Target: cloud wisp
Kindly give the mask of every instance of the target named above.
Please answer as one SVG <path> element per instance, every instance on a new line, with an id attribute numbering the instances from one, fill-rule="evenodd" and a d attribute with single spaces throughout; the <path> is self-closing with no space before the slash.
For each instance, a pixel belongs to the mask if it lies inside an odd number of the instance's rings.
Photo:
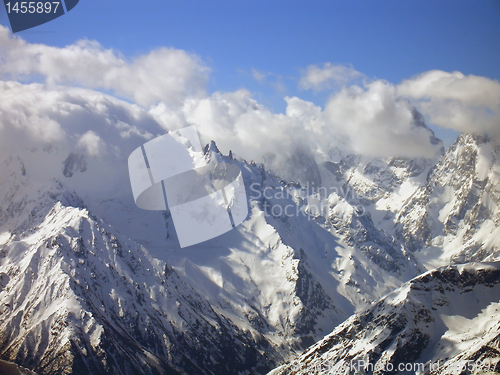
<path id="1" fill-rule="evenodd" d="M 301 73 L 301 78 L 299 82 L 299 89 L 321 91 L 342 87 L 356 79 L 364 77 L 363 75 L 352 67 L 353 66 L 335 65 L 328 62 L 323 64 L 323 66 L 313 65 L 307 66 Z"/>

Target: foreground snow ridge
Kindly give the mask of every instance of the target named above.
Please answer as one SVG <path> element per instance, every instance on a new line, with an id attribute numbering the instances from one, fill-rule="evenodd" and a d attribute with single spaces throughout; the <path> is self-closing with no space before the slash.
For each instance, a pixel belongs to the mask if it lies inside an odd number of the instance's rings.
<path id="1" fill-rule="evenodd" d="M 340 325 L 330 334 L 289 363 L 271 371 L 268 375 L 303 374 L 432 374 L 497 373 L 500 369 L 500 357 L 498 349 L 500 342 L 500 262 L 490 263 L 473 263 L 465 265 L 444 267 L 424 274 L 412 280 L 364 310 L 354 315 Z"/>

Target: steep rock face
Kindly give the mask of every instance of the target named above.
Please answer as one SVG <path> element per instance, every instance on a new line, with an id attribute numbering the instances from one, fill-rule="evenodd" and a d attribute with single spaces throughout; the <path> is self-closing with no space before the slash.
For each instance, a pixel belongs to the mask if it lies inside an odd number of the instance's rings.
<path id="1" fill-rule="evenodd" d="M 349 245 L 357 248 L 373 262 L 401 280 L 406 281 L 424 271 L 420 263 L 409 250 L 405 242 L 396 235 L 395 227 L 400 210 L 418 189 L 425 183 L 427 175 L 433 164 L 432 159 L 378 158 L 370 158 L 353 155 L 345 155 L 338 150 L 330 155 L 330 161 L 324 163 L 323 179 L 325 186 L 295 200 L 299 205 L 303 205 L 321 226 L 338 236 Z"/>
<path id="2" fill-rule="evenodd" d="M 369 212 L 363 211 L 358 207 L 349 206 L 346 202 L 337 197 L 329 196 L 329 214 L 327 218 L 326 227 L 331 228 L 343 238 L 349 246 L 354 246 L 360 249 L 363 254 L 375 264 L 387 271 L 403 280 L 408 279 L 425 271 L 419 264 L 418 260 L 409 252 L 393 237 L 387 232 L 376 227 Z"/>
<path id="3" fill-rule="evenodd" d="M 498 297 L 500 293 L 500 263 L 483 264 L 477 263 L 463 266 L 451 266 L 428 272 L 412 280 L 365 310 L 354 315 L 339 326 L 329 335 L 291 362 L 272 371 L 272 375 L 293 374 L 297 375 L 330 373 L 341 374 L 461 374 L 464 366 L 472 366 L 468 361 L 473 359 L 475 367 L 497 371 L 500 367 L 500 354 L 497 348 L 499 330 L 498 321 L 500 317 Z"/>
<path id="4" fill-rule="evenodd" d="M 380 182 L 363 175 L 362 179 L 358 176 L 359 171 L 367 168 L 358 157 L 343 157 L 338 164 L 351 166 L 341 172 L 343 177 L 331 188 L 308 189 L 296 184 L 287 184 L 285 189 L 287 194 L 300 209 L 301 214 L 318 224 L 337 239 L 336 251 L 325 249 L 322 253 L 323 258 L 332 265 L 332 270 L 340 281 L 340 290 L 358 309 L 389 292 L 404 282 L 425 271 L 418 259 L 380 223 L 386 222 L 391 223 L 396 214 L 387 208 L 382 214 L 376 209 L 380 201 L 392 199 L 402 184 L 408 183 L 412 185 L 417 182 L 408 181 L 410 173 L 415 173 L 417 180 L 427 167 L 428 161 L 413 164 L 408 161 L 400 160 L 398 165 L 404 164 L 404 173 L 401 172 L 395 187 L 389 187 L 392 177 L 382 178 L 382 175 L 395 176 L 389 167 L 390 163 L 397 163 L 395 159 L 371 161 L 379 166 Z M 366 191 L 377 191 L 375 195 L 369 198 L 365 195 Z M 417 170 L 413 172 L 409 171 L 413 166 Z M 325 265 L 318 265 L 316 271 Z M 364 181 L 358 184 L 354 181 Z"/>
<path id="5" fill-rule="evenodd" d="M 369 214 L 357 212 L 355 207 L 334 193 L 326 198 L 297 184 L 279 182 L 270 174 L 263 169 L 260 175 L 254 171 L 247 176 L 247 184 L 256 187 L 259 192 L 251 201 L 255 210 L 259 211 L 284 244 L 293 250 L 300 263 L 308 267 L 325 292 L 340 310 L 344 312 L 354 311 L 362 307 L 424 271 L 417 259 L 385 232 L 376 228 Z"/>
<path id="6" fill-rule="evenodd" d="M 418 189 L 402 208 L 397 217 L 396 235 L 410 251 L 422 251 L 422 258 L 434 259 L 434 265 L 444 264 L 448 262 L 463 263 L 471 261 L 496 260 L 500 255 L 500 231 L 499 227 L 500 217 L 499 209 L 500 205 L 500 147 L 494 145 L 487 136 L 469 135 L 465 134 L 450 148 L 429 174 L 426 184 Z"/>
<path id="7" fill-rule="evenodd" d="M 401 200 L 425 181 L 426 174 L 434 163 L 434 159 L 427 159 L 421 158 L 413 159 L 392 157 L 384 158 L 372 158 L 364 156 L 343 154 L 340 150 L 331 150 L 330 160 L 322 163 L 323 178 L 327 191 L 333 191 L 343 198 L 355 203 L 361 203 L 368 205 L 380 202 L 374 209 L 381 211 L 396 211 Z"/>

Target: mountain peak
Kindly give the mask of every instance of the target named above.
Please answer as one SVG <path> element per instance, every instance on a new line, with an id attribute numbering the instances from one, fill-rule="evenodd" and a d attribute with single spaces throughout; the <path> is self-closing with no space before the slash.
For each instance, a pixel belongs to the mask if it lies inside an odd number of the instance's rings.
<path id="1" fill-rule="evenodd" d="M 211 153 L 221 154 L 221 153 L 217 146 L 215 141 L 213 140 L 211 140 L 210 143 L 205 146 L 204 151 L 206 153 L 210 152 Z"/>
<path id="2" fill-rule="evenodd" d="M 426 125 L 424 116 L 414 107 L 412 107 L 411 111 L 413 119 L 413 124 L 414 126 L 426 129 L 430 134 L 430 143 L 433 145 L 441 145 L 439 154 L 442 155 L 445 153 L 445 148 L 443 143 L 440 139 L 436 137 L 434 131 L 431 129 Z"/>
<path id="3" fill-rule="evenodd" d="M 457 139 L 456 144 L 463 145 L 472 145 L 479 146 L 490 143 L 492 139 L 490 135 L 488 134 L 462 133 Z"/>

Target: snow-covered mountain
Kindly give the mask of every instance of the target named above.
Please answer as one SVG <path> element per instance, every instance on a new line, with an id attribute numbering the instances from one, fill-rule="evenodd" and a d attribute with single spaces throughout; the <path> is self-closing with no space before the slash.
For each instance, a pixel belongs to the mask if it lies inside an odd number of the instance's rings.
<path id="1" fill-rule="evenodd" d="M 0 320 L 3 333 L 1 347 L 3 357 L 43 374 L 62 373 L 70 369 L 76 373 L 204 373 L 209 374 L 262 373 L 320 339 L 351 314 L 400 285 L 423 270 L 414 257 L 399 246 L 391 236 L 376 228 L 369 217 L 358 217 L 348 202 L 343 202 L 346 210 L 331 227 L 318 224 L 317 218 L 304 213 L 296 203 L 298 196 L 308 196 L 309 192 L 295 185 L 286 184 L 263 168 L 221 155 L 213 142 L 205 156 L 239 164 L 249 191 L 250 216 L 246 222 L 235 230 L 213 240 L 185 249 L 179 248 L 169 215 L 142 211 L 120 199 L 86 202 L 65 183 L 74 177 L 67 172 L 84 175 L 88 169 L 61 164 L 61 178 L 42 184 L 30 178 L 30 171 L 20 157 L 12 157 L 3 164 L 1 195 L 2 257 L 0 267 L 2 286 L 0 297 L 5 304 Z M 85 158 L 78 158 L 78 166 L 86 163 Z"/>
<path id="2" fill-rule="evenodd" d="M 0 357 L 41 374 L 255 374 L 263 374 L 292 358 L 348 322 L 374 308 L 373 301 L 381 301 L 411 279 L 413 284 L 428 266 L 497 259 L 498 150 L 487 138 L 465 135 L 440 159 L 375 158 L 350 154 L 337 148 L 318 156 L 301 149 L 289 157 L 288 169 L 273 171 L 231 155 L 222 155 L 213 141 L 206 147 L 205 158 L 236 164 L 241 169 L 249 198 L 247 220 L 235 229 L 211 240 L 181 250 L 170 213 L 140 210 L 133 201 L 125 161 L 132 150 L 164 131 L 143 110 L 108 96 L 82 89 L 52 92 L 32 84 L 28 92 L 18 84 L 9 83 L 9 97 L 19 96 L 19 111 L 11 113 L 7 107 L 0 115 L 0 119 L 25 146 L 11 149 L 0 165 Z M 54 130 L 39 137 L 25 138 L 22 128 L 35 118 Z M 441 350 L 466 359 L 477 354 L 473 346 L 449 346 L 443 338 Z M 414 294 L 402 294 L 401 304 L 410 306 Z M 415 126 L 424 127 L 423 119 L 414 111 Z M 362 323 L 374 328 L 378 321 L 367 318 Z M 29 103 L 41 102 L 35 114 Z M 420 329 L 419 316 L 414 316 L 415 327 Z M 470 337 L 477 338 L 484 333 L 476 331 Z M 441 145 L 432 135 L 431 142 Z M 302 178 L 283 179 L 288 175 Z"/>
<path id="3" fill-rule="evenodd" d="M 3 204 L 3 229 L 10 225 L 10 238 L 4 235 L 0 271 L 2 285 L 1 336 L 2 357 L 14 361 L 41 374 L 72 373 L 88 374 L 109 373 L 124 374 L 231 373 L 239 371 L 264 369 L 280 358 L 270 343 L 260 335 L 242 331 L 229 320 L 214 310 L 204 297 L 182 281 L 171 266 L 155 258 L 142 246 L 126 238 L 91 214 L 77 196 L 67 192 L 60 182 L 35 193 L 29 186 L 28 178 L 23 176 L 3 191 L 12 204 Z M 8 215 L 19 220 L 5 220 Z"/>
<path id="4" fill-rule="evenodd" d="M 430 271 L 410 281 L 364 310 L 354 315 L 337 327 L 334 331 L 291 362 L 272 371 L 269 375 L 302 374 L 437 374 L 491 374 L 500 372 L 500 355 L 498 348 L 500 337 L 500 263 L 471 263 L 463 266 L 450 266 Z"/>
<path id="5" fill-rule="evenodd" d="M 375 209 L 387 208 L 385 216 L 375 223 L 391 234 L 429 268 L 453 264 L 458 264 L 430 272 L 418 277 L 362 312 L 354 315 L 336 328 L 331 334 L 290 363 L 271 374 L 293 374 L 354 373 L 359 367 L 351 366 L 352 361 L 374 365 L 362 373 L 387 374 L 391 373 L 426 374 L 498 373 L 500 369 L 498 349 L 500 330 L 498 307 L 500 297 L 498 264 L 478 263 L 473 262 L 498 261 L 498 228 L 499 180 L 499 147 L 488 136 L 463 134 L 432 168 L 420 168 L 421 172 L 407 179 L 397 188 L 374 200 Z M 393 192 L 405 184 L 411 185 L 405 200 L 398 201 L 398 194 Z M 407 363 L 411 369 L 406 371 L 388 370 Z M 352 164 L 359 170 L 360 162 L 356 161 Z M 420 370 L 420 364 L 427 364 L 426 370 Z M 411 179 L 415 177 L 421 181 L 420 185 Z M 422 283 L 432 285 L 423 287 Z"/>
<path id="6" fill-rule="evenodd" d="M 488 261 L 499 260 L 500 254 L 500 147 L 487 136 L 463 134 L 430 171 L 425 183 L 407 201 L 398 213 L 395 234 L 409 250 L 415 252 L 426 263 L 436 266 L 452 263 L 464 263 L 472 261 Z"/>
<path id="7" fill-rule="evenodd" d="M 393 236 L 397 242 L 407 250 L 414 253 L 429 268 L 455 263 L 464 263 L 472 261 L 491 261 L 499 259 L 499 224 L 500 186 L 499 182 L 500 162 L 500 147 L 497 141 L 485 135 L 462 134 L 439 160 L 392 158 L 382 159 L 343 154 L 337 150 L 333 150 L 329 158 L 320 168 L 328 190 L 327 196 L 338 206 L 338 200 L 346 201 L 359 210 L 366 211 L 376 227 Z M 329 180 L 325 168 L 335 177 Z"/>

